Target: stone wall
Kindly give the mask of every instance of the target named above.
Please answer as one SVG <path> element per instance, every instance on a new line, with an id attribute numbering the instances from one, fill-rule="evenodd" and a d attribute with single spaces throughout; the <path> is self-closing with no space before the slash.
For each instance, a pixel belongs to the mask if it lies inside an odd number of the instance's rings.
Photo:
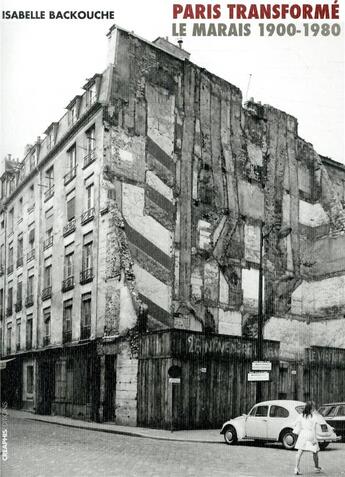
<path id="1" fill-rule="evenodd" d="M 122 217 L 135 283 L 131 293 L 148 306 L 151 328 L 172 326 L 193 329 L 208 329 L 224 333 L 254 335 L 257 309 L 260 227 L 263 223 L 264 233 L 270 232 L 264 242 L 264 267 L 265 315 L 269 324 L 266 333 L 271 333 L 272 316 L 287 320 L 296 316 L 307 326 L 315 320 L 340 318 L 333 313 L 344 305 L 340 297 L 345 273 L 343 240 L 345 223 L 342 192 L 344 171 L 316 153 L 312 145 L 298 137 L 297 120 L 285 112 L 254 102 L 243 103 L 241 90 L 187 60 L 164 51 L 118 28 L 111 33 L 117 37 L 111 95 L 111 105 L 108 109 L 109 144 L 105 174 L 115 191 L 115 203 Z M 279 239 L 280 226 L 289 226 L 292 232 L 287 238 Z"/>

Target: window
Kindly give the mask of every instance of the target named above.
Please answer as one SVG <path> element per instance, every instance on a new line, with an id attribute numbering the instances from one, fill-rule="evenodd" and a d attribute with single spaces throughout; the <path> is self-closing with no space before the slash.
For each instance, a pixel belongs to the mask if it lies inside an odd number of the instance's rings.
<path id="1" fill-rule="evenodd" d="M 16 324 L 16 349 L 19 350 L 20 350 L 21 336 L 21 322 L 19 319 Z"/>
<path id="2" fill-rule="evenodd" d="M 73 105 L 69 111 L 69 117 L 70 125 L 73 125 L 77 120 L 77 104 Z"/>
<path id="3" fill-rule="evenodd" d="M 17 286 L 17 293 L 16 302 L 17 308 L 18 308 L 20 304 L 20 309 L 21 309 L 22 299 L 22 281 L 18 281 Z M 17 309 L 17 311 L 21 311 L 19 310 Z"/>
<path id="4" fill-rule="evenodd" d="M 75 217 L 75 198 L 73 195 L 67 202 L 67 220 L 70 221 L 74 219 Z"/>
<path id="5" fill-rule="evenodd" d="M 21 234 L 18 238 L 17 247 L 17 254 L 18 258 L 23 257 L 23 237 Z"/>
<path id="6" fill-rule="evenodd" d="M 50 209 L 45 212 L 45 222 L 46 238 L 48 239 L 52 236 L 53 232 L 54 212 L 53 207 L 50 208 Z"/>
<path id="7" fill-rule="evenodd" d="M 94 204 L 94 186 L 95 185 L 91 184 L 86 187 L 86 203 L 87 209 L 89 209 L 93 208 Z"/>
<path id="8" fill-rule="evenodd" d="M 4 293 L 3 289 L 0 289 L 0 320 L 4 319 L 3 318 L 4 306 Z"/>
<path id="9" fill-rule="evenodd" d="M 8 180 L 9 186 L 9 194 L 10 194 L 14 191 L 15 187 L 15 181 L 14 177 L 10 177 Z"/>
<path id="10" fill-rule="evenodd" d="M 51 313 L 51 309 L 49 308 L 47 308 L 43 310 L 44 334 L 44 345 L 45 345 L 49 344 L 50 340 L 50 333 Z"/>
<path id="11" fill-rule="evenodd" d="M 64 269 L 64 278 L 66 279 L 74 275 L 74 252 L 69 252 L 69 247 L 66 247 L 65 251 L 66 255 L 65 254 Z"/>
<path id="12" fill-rule="evenodd" d="M 268 412 L 268 406 L 255 406 L 250 413 L 250 416 L 253 417 L 263 417 L 267 416 Z"/>
<path id="13" fill-rule="evenodd" d="M 29 206 L 33 206 L 35 202 L 34 189 L 34 185 L 32 184 L 29 189 Z"/>
<path id="14" fill-rule="evenodd" d="M 324 406 L 319 409 L 319 413 L 325 417 L 333 417 L 335 416 L 337 407 L 335 406 Z"/>
<path id="15" fill-rule="evenodd" d="M 35 153 L 34 153 L 30 155 L 29 162 L 29 170 L 31 171 L 35 166 Z"/>
<path id="16" fill-rule="evenodd" d="M 87 155 L 92 155 L 95 149 L 95 126 L 92 127 L 87 130 L 86 135 L 86 143 Z"/>
<path id="17" fill-rule="evenodd" d="M 12 284 L 10 284 L 8 290 L 8 299 L 7 310 L 7 314 L 9 317 L 12 313 L 13 309 L 13 291 Z"/>
<path id="18" fill-rule="evenodd" d="M 64 302 L 63 315 L 63 343 L 68 342 L 72 340 L 72 313 L 73 303 L 71 299 Z"/>
<path id="19" fill-rule="evenodd" d="M 76 168 L 76 147 L 74 144 L 67 152 L 67 156 L 68 160 L 67 168 L 70 172 L 71 171 Z"/>
<path id="20" fill-rule="evenodd" d="M 339 406 L 337 414 L 338 417 L 343 416 L 341 417 L 345 416 L 345 405 L 340 405 L 342 406 Z"/>
<path id="21" fill-rule="evenodd" d="M 5 247 L 3 243 L 0 248 L 0 266 L 4 266 L 5 263 L 4 262 L 5 254 L 4 253 Z"/>
<path id="22" fill-rule="evenodd" d="M 82 295 L 81 306 L 81 339 L 86 339 L 90 337 L 91 317 L 91 293 L 87 293 Z"/>
<path id="23" fill-rule="evenodd" d="M 289 411 L 283 407 L 274 405 L 272 405 L 270 409 L 270 411 L 269 416 L 275 418 L 284 418 L 289 417 Z"/>
<path id="24" fill-rule="evenodd" d="M 26 347 L 27 349 L 31 349 L 32 347 L 32 342 L 33 328 L 33 324 L 32 315 L 28 315 L 26 322 Z"/>
<path id="25" fill-rule="evenodd" d="M 26 368 L 26 383 L 27 385 L 26 390 L 29 395 L 33 394 L 34 380 L 34 369 L 32 365 L 28 365 Z"/>
<path id="26" fill-rule="evenodd" d="M 28 276 L 27 285 L 27 296 L 32 296 L 33 294 L 34 279 L 34 275 L 31 275 L 32 271 L 31 270 L 29 271 L 30 275 Z"/>
<path id="27" fill-rule="evenodd" d="M 9 233 L 13 233 L 14 227 L 14 208 L 12 208 L 9 212 L 9 223 L 8 225 L 9 229 Z"/>
<path id="28" fill-rule="evenodd" d="M 49 258 L 45 260 L 44 271 L 44 288 L 47 288 L 52 286 L 52 270 L 51 259 L 49 256 Z"/>
<path id="29" fill-rule="evenodd" d="M 91 106 L 96 100 L 96 95 L 97 91 L 96 89 L 96 85 L 95 83 L 87 90 L 86 95 L 86 102 L 87 106 Z"/>
<path id="30" fill-rule="evenodd" d="M 46 175 L 46 180 L 47 190 L 51 189 L 54 185 L 54 168 L 53 166 L 48 169 L 47 168 Z"/>
<path id="31" fill-rule="evenodd" d="M 31 227 L 30 231 L 29 229 L 29 249 L 32 250 L 34 249 L 35 241 L 35 231 L 34 227 Z"/>
<path id="32" fill-rule="evenodd" d="M 9 267 L 13 267 L 13 256 L 14 258 L 13 250 L 13 246 L 14 245 L 10 244 L 9 249 L 9 255 L 8 257 Z"/>
<path id="33" fill-rule="evenodd" d="M 18 219 L 21 219 L 23 216 L 23 199 L 22 196 L 19 200 L 18 207 Z"/>
<path id="34" fill-rule="evenodd" d="M 12 343 L 12 324 L 10 323 L 8 323 L 7 328 L 7 341 L 6 345 L 7 349 L 7 354 L 9 354 L 11 353 Z"/>
<path id="35" fill-rule="evenodd" d="M 91 269 L 93 260 L 92 259 L 93 244 L 92 239 L 92 233 L 88 233 L 90 234 L 85 235 L 83 239 L 83 243 L 82 264 L 82 269 L 84 270 Z"/>

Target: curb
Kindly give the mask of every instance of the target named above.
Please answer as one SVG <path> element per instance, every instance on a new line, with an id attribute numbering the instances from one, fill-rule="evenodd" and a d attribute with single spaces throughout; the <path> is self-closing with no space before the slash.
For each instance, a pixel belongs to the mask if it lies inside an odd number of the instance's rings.
<path id="1" fill-rule="evenodd" d="M 160 436 L 152 436 L 148 434 L 140 433 L 133 431 L 128 431 L 116 429 L 89 427 L 85 425 L 61 422 L 41 419 L 42 418 L 36 418 L 32 416 L 18 416 L 20 417 L 12 416 L 18 419 L 24 419 L 47 424 L 51 424 L 83 430 L 93 431 L 128 436 L 133 437 L 150 439 L 155 440 L 159 440 L 177 442 L 199 443 L 212 444 L 224 444 L 221 440 L 217 441 L 204 439 L 193 439 L 179 438 Z"/>

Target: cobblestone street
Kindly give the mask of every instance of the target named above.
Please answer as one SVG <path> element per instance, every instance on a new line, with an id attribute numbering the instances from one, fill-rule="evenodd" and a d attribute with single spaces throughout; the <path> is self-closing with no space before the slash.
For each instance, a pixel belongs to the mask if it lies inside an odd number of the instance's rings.
<path id="1" fill-rule="evenodd" d="M 9 454 L 7 462 L 2 462 L 2 476 L 7 477 L 55 477 L 84 476 L 159 477 L 163 476 L 174 477 L 196 476 L 201 477 L 233 476 L 240 477 L 283 477 L 293 474 L 295 452 L 285 451 L 277 445 L 269 445 L 258 447 L 247 443 L 231 447 L 223 444 L 222 436 L 219 436 L 219 444 L 165 441 L 118 435 L 69 428 L 53 424 L 10 417 L 8 424 L 8 442 Z M 345 443 L 332 444 L 326 451 L 320 453 L 321 464 L 325 470 L 322 475 L 337 477 L 345 476 Z M 313 469 L 311 455 L 304 455 L 301 468 L 304 476 L 316 475 Z"/>

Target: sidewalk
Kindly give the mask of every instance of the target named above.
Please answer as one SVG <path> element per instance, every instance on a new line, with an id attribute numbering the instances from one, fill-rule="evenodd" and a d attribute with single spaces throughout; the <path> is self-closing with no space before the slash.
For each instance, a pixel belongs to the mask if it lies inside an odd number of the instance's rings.
<path id="1" fill-rule="evenodd" d="M 7 414 L 11 417 L 19 419 L 25 419 L 70 427 L 80 429 L 103 432 L 122 435 L 162 440 L 185 442 L 206 443 L 221 444 L 224 442 L 223 437 L 220 433 L 220 429 L 198 430 L 169 431 L 165 430 L 143 428 L 137 427 L 124 426 L 108 423 L 99 423 L 83 421 L 61 416 L 40 415 L 25 411 L 9 409 Z"/>

